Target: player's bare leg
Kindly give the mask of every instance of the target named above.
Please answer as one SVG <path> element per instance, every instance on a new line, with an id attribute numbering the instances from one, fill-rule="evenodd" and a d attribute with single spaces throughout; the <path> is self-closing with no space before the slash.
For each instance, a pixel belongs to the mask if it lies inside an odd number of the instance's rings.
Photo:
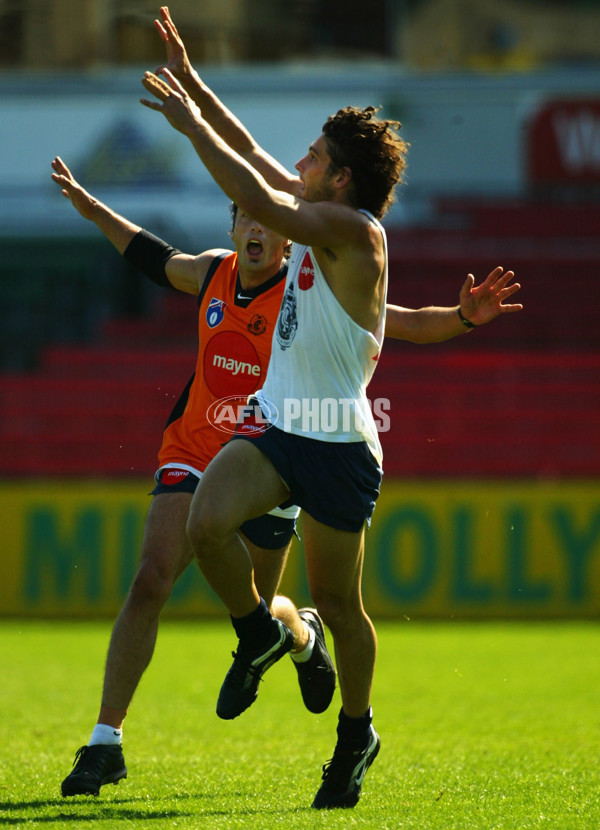
<path id="1" fill-rule="evenodd" d="M 261 601 L 253 577 L 253 564 L 247 548 L 237 530 L 247 519 L 262 515 L 286 500 L 290 494 L 270 461 L 256 448 L 247 441 L 233 441 L 226 445 L 207 467 L 194 496 L 190 509 L 187 528 L 189 537 L 202 572 L 213 589 L 218 594 L 233 617 L 241 617 L 253 612 Z"/>
<path id="2" fill-rule="evenodd" d="M 262 515 L 288 499 L 289 492 L 271 463 L 255 446 L 245 441 L 232 441 L 219 453 L 206 470 L 191 506 L 188 524 L 188 531 L 201 568 L 207 580 L 228 608 L 240 643 L 234 661 L 223 683 L 217 705 L 217 712 L 220 717 L 228 719 L 236 717 L 255 701 L 262 673 L 293 648 L 303 651 L 306 626 L 289 601 L 278 598 L 277 613 L 287 617 L 292 629 L 270 614 L 266 603 L 257 590 L 250 555 L 236 528 L 249 518 Z"/>
<path id="3" fill-rule="evenodd" d="M 192 497 L 191 493 L 161 493 L 152 499 L 146 520 L 140 563 L 125 603 L 114 625 L 107 656 L 101 707 L 98 722 L 121 728 L 135 690 L 153 655 L 161 612 L 170 596 L 176 581 L 193 559 L 193 553 L 185 532 L 185 526 Z"/>
<path id="4" fill-rule="evenodd" d="M 326 526 L 305 514 L 303 518 L 303 533 L 309 589 L 319 613 L 331 631 L 333 637 L 343 708 L 349 718 L 361 717 L 369 707 L 377 647 L 375 630 L 362 604 L 361 582 L 364 548 L 364 531 L 353 533 L 339 530 Z"/>
<path id="5" fill-rule="evenodd" d="M 97 724 L 88 745 L 81 748 L 77 754 L 73 771 L 62 783 L 62 796 L 82 794 L 98 794 L 101 786 L 116 782 L 128 776 L 121 745 L 122 727 L 130 702 L 154 651 L 160 614 L 177 579 L 193 558 L 185 530 L 191 495 L 186 493 L 157 494 L 153 499 L 147 515 L 140 563 L 128 596 L 113 628 L 106 663 L 101 706 Z"/>
<path id="6" fill-rule="evenodd" d="M 365 611 L 362 600 L 361 583 L 364 552 L 364 528 L 358 534 L 331 528 L 305 515 L 303 521 L 303 533 L 309 589 L 321 616 L 332 632 L 342 700 L 337 733 L 338 738 L 333 757 L 324 767 L 323 782 L 313 802 L 314 808 L 353 807 L 359 799 L 364 774 L 378 753 L 380 744 L 379 737 L 373 728 L 370 700 L 377 646 L 375 630 Z"/>

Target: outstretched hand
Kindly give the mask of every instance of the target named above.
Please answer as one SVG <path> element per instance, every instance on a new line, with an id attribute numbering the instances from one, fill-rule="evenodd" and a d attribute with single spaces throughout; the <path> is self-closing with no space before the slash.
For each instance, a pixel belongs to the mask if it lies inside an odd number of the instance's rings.
<path id="1" fill-rule="evenodd" d="M 469 274 L 460 292 L 459 298 L 461 313 L 475 325 L 481 325 L 491 321 L 500 314 L 520 311 L 524 307 L 519 303 L 508 304 L 504 302 L 521 288 L 520 283 L 511 283 L 515 273 L 511 271 L 506 271 L 501 267 L 496 267 L 480 285 L 476 286 L 474 276 Z"/>
<path id="2" fill-rule="evenodd" d="M 142 80 L 143 87 L 154 96 L 157 100 L 140 99 L 140 103 L 149 108 L 163 113 L 171 125 L 180 132 L 187 134 L 190 129 L 201 120 L 201 113 L 199 108 L 186 92 L 183 87 L 166 66 L 163 70 L 165 80 L 150 72 L 146 72 Z"/>
<path id="3" fill-rule="evenodd" d="M 165 44 L 167 63 L 158 67 L 155 74 L 161 74 L 166 67 L 177 79 L 184 80 L 194 72 L 190 62 L 182 39 L 179 34 L 177 29 L 171 18 L 169 10 L 167 6 L 162 6 L 159 11 L 162 20 L 155 19 L 154 24 L 159 35 Z"/>
<path id="4" fill-rule="evenodd" d="M 90 219 L 94 202 L 93 197 L 78 183 L 65 163 L 57 156 L 51 163 L 53 170 L 52 179 L 61 187 L 63 195 L 70 200 L 73 205 L 84 218 Z"/>

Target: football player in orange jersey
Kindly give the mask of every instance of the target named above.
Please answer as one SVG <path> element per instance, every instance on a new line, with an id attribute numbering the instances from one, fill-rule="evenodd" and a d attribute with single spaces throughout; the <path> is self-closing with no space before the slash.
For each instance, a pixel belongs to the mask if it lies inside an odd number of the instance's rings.
<path id="1" fill-rule="evenodd" d="M 52 161 L 53 179 L 82 216 L 95 223 L 123 256 L 157 284 L 198 296 L 199 347 L 195 372 L 175 406 L 164 431 L 153 498 L 147 516 L 139 566 L 127 598 L 113 628 L 107 656 L 100 712 L 89 743 L 78 751 L 74 768 L 62 785 L 62 795 L 97 794 L 101 786 L 127 777 L 121 743 L 123 722 L 137 686 L 153 654 L 161 612 L 175 583 L 194 557 L 185 532 L 191 499 L 205 467 L 227 439 L 222 426 L 228 422 L 223 416 L 232 400 L 242 404 L 263 381 L 270 354 L 272 333 L 281 302 L 286 271 L 287 240 L 262 226 L 233 206 L 231 237 L 235 250 L 212 249 L 195 256 L 182 253 L 110 209 L 82 188 L 59 156 Z M 276 595 L 299 510 L 287 503 L 264 516 L 248 521 L 240 530 L 253 559 L 254 574 L 264 602 L 293 634 L 291 653 L 306 707 L 316 713 L 324 711 L 331 701 L 336 683 L 335 669 L 326 648 L 322 623 L 314 609 L 297 609 L 287 598 Z"/>

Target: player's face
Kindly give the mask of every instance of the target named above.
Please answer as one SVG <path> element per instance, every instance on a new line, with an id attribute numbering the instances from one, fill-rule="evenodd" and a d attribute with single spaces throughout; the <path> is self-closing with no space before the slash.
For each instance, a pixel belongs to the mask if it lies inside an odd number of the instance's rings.
<path id="1" fill-rule="evenodd" d="M 299 196 L 309 202 L 328 201 L 332 199 L 335 191 L 331 183 L 331 176 L 330 167 L 331 159 L 328 152 L 325 138 L 322 134 L 310 147 L 306 156 L 296 163 L 295 167 L 299 174 L 302 183 L 302 187 Z"/>
<path id="2" fill-rule="evenodd" d="M 253 272 L 264 270 L 276 272 L 281 266 L 285 247 L 289 244 L 287 239 L 272 231 L 240 210 L 238 210 L 231 236 L 237 254 L 240 266 Z"/>

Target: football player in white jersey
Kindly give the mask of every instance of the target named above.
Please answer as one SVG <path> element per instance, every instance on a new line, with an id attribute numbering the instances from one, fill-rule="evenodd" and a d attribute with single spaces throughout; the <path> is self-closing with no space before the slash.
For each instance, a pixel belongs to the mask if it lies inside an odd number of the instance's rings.
<path id="1" fill-rule="evenodd" d="M 283 343 L 275 340 L 262 398 L 265 407 L 286 376 L 285 404 L 297 388 L 300 396 L 315 388 L 319 400 L 339 400 L 337 381 L 344 372 L 342 353 L 348 342 L 358 351 L 347 386 L 362 402 L 372 362 L 378 355 L 385 317 L 387 262 L 385 236 L 379 222 L 393 201 L 395 186 L 401 181 L 407 149 L 396 122 L 378 118 L 375 107 L 341 109 L 327 120 L 292 175 L 264 151 L 193 70 L 165 6 L 156 25 L 172 53 L 163 78 L 147 72 L 141 82 L 152 97 L 141 102 L 160 113 L 189 140 L 215 181 L 240 208 L 301 247 L 301 259 L 288 273 L 286 290 L 294 295 L 282 312 Z M 235 718 L 254 701 L 261 675 L 290 648 L 291 634 L 268 610 L 253 581 L 251 559 L 236 530 L 248 517 L 259 515 L 289 499 L 303 508 L 303 535 L 308 582 L 313 602 L 333 635 L 342 702 L 333 757 L 323 768 L 322 783 L 311 805 L 317 809 L 355 806 L 359 799 L 364 775 L 379 751 L 380 739 L 372 724 L 370 700 L 376 649 L 376 634 L 361 600 L 361 579 L 365 531 L 374 508 L 382 473 L 377 453 L 358 429 L 345 434 L 324 429 L 296 429 L 279 414 L 266 429 L 245 428 L 211 461 L 193 499 L 188 520 L 188 534 L 203 573 L 230 612 L 239 643 L 234 662 L 222 686 L 217 707 L 220 717 Z M 461 292 L 459 307 L 414 311 L 397 309 L 394 334 L 419 343 L 444 340 L 521 306 L 504 302 L 519 288 L 510 272 L 497 269 L 477 289 L 470 275 Z M 313 346 L 301 328 L 318 304 L 306 305 L 315 287 L 330 299 L 336 320 L 322 319 L 328 337 Z M 312 369 L 318 365 L 318 384 L 311 387 Z M 484 284 L 489 302 L 482 301 Z"/>

